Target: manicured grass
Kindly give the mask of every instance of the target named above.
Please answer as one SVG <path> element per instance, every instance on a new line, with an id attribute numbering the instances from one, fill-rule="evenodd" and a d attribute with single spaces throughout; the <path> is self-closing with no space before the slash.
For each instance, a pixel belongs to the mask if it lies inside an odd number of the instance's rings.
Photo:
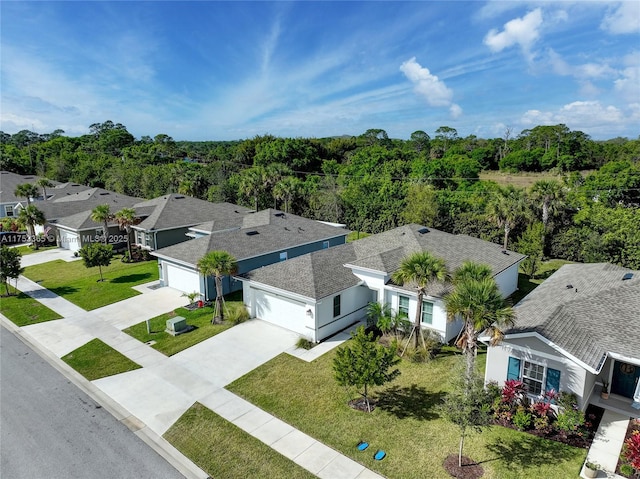
<path id="1" fill-rule="evenodd" d="M 348 234 L 346 238 L 346 242 L 350 242 L 370 236 L 370 233 L 353 231 Z"/>
<path id="2" fill-rule="evenodd" d="M 285 354 L 279 356 L 229 385 L 228 389 L 322 442 L 387 477 L 396 479 L 433 477 L 440 478 L 448 477 L 441 464 L 448 455 L 457 453 L 459 441 L 459 430 L 439 415 L 437 408 L 450 388 L 448 379 L 459 356 L 446 348 L 443 354 L 427 364 L 414 364 L 403 360 L 400 366 L 402 374 L 393 383 L 377 389 L 378 406 L 370 415 L 347 407 L 347 401 L 358 396 L 357 392 L 348 393 L 337 385 L 333 377 L 332 362 L 335 352 L 328 353 L 310 364 Z M 574 448 L 501 427 L 490 427 L 480 434 L 470 434 L 465 443 L 464 454 L 482 463 L 486 478 L 524 479 L 545 477 L 576 478 L 587 451 Z M 389 454 L 384 461 L 373 461 L 372 454 L 358 452 L 355 447 L 359 440 L 367 440 L 374 449 L 382 448 Z M 477 360 L 484 362 L 484 353 Z"/>
<path id="3" fill-rule="evenodd" d="M 211 324 L 213 310 L 210 306 L 190 311 L 185 308 L 178 308 L 172 312 L 161 315 L 151 319 L 150 324 L 151 334 L 147 333 L 146 320 L 123 331 L 142 342 L 157 341 L 152 347 L 168 356 L 175 354 L 211 337 L 231 327 L 233 323 L 227 322 L 220 324 Z M 173 336 L 165 332 L 167 320 L 176 316 L 181 316 L 186 318 L 188 326 L 195 327 L 195 329 L 177 336 Z M 226 302 L 228 307 L 235 307 Z"/>
<path id="4" fill-rule="evenodd" d="M 258 479 L 310 479 L 316 477 L 266 445 L 225 420 L 197 402 L 164 434 L 164 438 L 201 468 L 214 478 L 241 479 L 249 478 Z"/>
<path id="5" fill-rule="evenodd" d="M 3 296 L 0 300 L 0 312 L 18 326 L 20 327 L 53 320 L 60 319 L 60 315 L 43 305 L 36 300 L 10 286 L 9 289 L 13 296 Z M 1 287 L 3 292 L 5 287 Z"/>
<path id="6" fill-rule="evenodd" d="M 89 380 L 94 380 L 113 375 L 122 373 L 140 368 L 142 366 L 139 365 L 98 339 L 94 339 L 63 357 L 61 359 Z"/>
<path id="7" fill-rule="evenodd" d="M 131 287 L 159 279 L 157 261 L 151 261 L 139 263 L 123 263 L 119 254 L 112 261 L 110 266 L 102 268 L 105 281 L 101 282 L 98 268 L 86 268 L 81 260 L 69 262 L 58 260 L 25 268 L 24 275 L 47 289 L 86 310 L 92 310 L 140 294 Z"/>
<path id="8" fill-rule="evenodd" d="M 23 256 L 34 253 L 36 253 L 48 250 L 56 249 L 59 247 L 56 245 L 46 246 L 42 246 L 37 250 L 35 250 L 32 246 L 28 245 L 23 245 L 25 246 L 20 246 L 16 248 Z"/>

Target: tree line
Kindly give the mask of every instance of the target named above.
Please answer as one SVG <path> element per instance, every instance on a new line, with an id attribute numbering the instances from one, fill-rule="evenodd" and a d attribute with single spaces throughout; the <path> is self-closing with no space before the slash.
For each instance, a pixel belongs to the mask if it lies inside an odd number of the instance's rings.
<path id="1" fill-rule="evenodd" d="M 255 208 L 275 207 L 311 218 L 346 224 L 352 230 L 375 233 L 414 221 L 455 234 L 460 233 L 486 239 L 530 255 L 529 268 L 535 272 L 535 263 L 546 256 L 586 262 L 606 261 L 640 269 L 640 244 L 638 218 L 640 203 L 640 139 L 615 138 L 607 141 L 595 141 L 581 131 L 571 131 L 566 125 L 540 126 L 516 134 L 508 127 L 500 138 L 460 137 L 454 128 L 442 126 L 432 136 L 423 131 L 413 132 L 408 140 L 391 139 L 382 129 L 370 129 L 360 135 L 325 138 L 283 138 L 265 134 L 245 140 L 192 142 L 176 140 L 165 134 L 137 139 L 121 124 L 108 121 L 91 125 L 89 134 L 78 137 L 66 137 L 61 129 L 44 135 L 24 130 L 13 135 L 0 132 L 0 158 L 3 169 L 25 174 L 35 174 L 57 181 L 103 187 L 124 194 L 147 199 L 174 191 L 211 201 L 227 201 Z M 546 172 L 546 178 L 525 189 L 480 179 L 484 171 L 517 172 Z"/>

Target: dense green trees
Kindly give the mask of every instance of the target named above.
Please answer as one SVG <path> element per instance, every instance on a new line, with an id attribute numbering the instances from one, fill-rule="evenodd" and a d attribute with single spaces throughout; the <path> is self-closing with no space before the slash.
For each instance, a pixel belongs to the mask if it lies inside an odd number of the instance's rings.
<path id="1" fill-rule="evenodd" d="M 0 168 L 24 174 L 35 174 L 58 181 L 69 181 L 107 188 L 127 195 L 151 198 L 175 191 L 212 201 L 229 201 L 258 209 L 276 206 L 307 217 L 346 224 L 349 229 L 374 233 L 413 221 L 458 234 L 467 234 L 503 244 L 523 245 L 521 237 L 534 220 L 544 223 L 544 255 L 584 261 L 611 261 L 630 266 L 640 264 L 633 224 L 640 207 L 640 139 L 617 138 L 607 141 L 594 141 L 581 131 L 572 131 L 565 125 L 542 125 L 518 133 L 509 127 L 500 138 L 461 137 L 453 127 L 441 126 L 432 132 L 417 130 L 405 141 L 390 138 L 384 130 L 374 127 L 360 135 L 329 138 L 279 138 L 268 134 L 243 140 L 194 142 L 176 141 L 165 133 L 135 139 L 122 124 L 108 121 L 91 125 L 89 135 L 68 138 L 61 129 L 43 135 L 24 130 L 13 135 L 0 133 Z M 493 181 L 481 180 L 482 175 L 499 168 L 508 173 L 525 171 L 546 172 L 543 182 L 529 189 L 513 188 L 507 196 L 520 198 L 517 204 L 505 205 L 505 189 Z M 591 218 L 585 212 L 596 212 Z"/>

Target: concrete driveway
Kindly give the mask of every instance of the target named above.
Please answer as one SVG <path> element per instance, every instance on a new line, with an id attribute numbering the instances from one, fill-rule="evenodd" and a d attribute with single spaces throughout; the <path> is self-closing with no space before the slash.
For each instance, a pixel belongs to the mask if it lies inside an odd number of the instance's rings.
<path id="1" fill-rule="evenodd" d="M 60 248 L 56 248 L 39 252 L 32 253 L 22 257 L 21 265 L 25 267 L 48 262 L 60 259 L 67 262 L 79 260 L 79 256 L 75 258 L 72 251 Z"/>

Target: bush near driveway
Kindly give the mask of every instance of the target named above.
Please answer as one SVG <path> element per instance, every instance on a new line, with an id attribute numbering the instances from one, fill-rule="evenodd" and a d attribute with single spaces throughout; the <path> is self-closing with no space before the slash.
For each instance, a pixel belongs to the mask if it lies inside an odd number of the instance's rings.
<path id="1" fill-rule="evenodd" d="M 86 344 L 66 355 L 61 359 L 64 361 L 90 381 L 113 375 L 122 373 L 140 368 L 142 366 L 139 365 L 98 339 L 93 339 Z"/>
<path id="2" fill-rule="evenodd" d="M 102 271 L 105 281 L 99 283 L 100 275 L 98 270 L 88 270 L 81 261 L 66 262 L 62 260 L 57 260 L 42 264 L 27 267 L 23 275 L 28 278 L 82 308 L 86 310 L 91 310 L 117 302 L 141 294 L 131 287 L 159 279 L 157 261 L 127 264 L 120 261 L 120 256 L 116 256 L 109 267 L 103 267 Z"/>
<path id="3" fill-rule="evenodd" d="M 164 434 L 164 438 L 201 468 L 214 478 L 241 479 L 249 478 L 256 479 L 310 479 L 316 477 L 260 441 L 222 418 L 201 404 L 196 403 Z"/>
<path id="4" fill-rule="evenodd" d="M 40 303 L 36 300 L 10 286 L 9 288 L 13 296 L 5 297 L 0 298 L 0 312 L 15 324 L 20 327 L 63 318 L 60 315 Z"/>
<path id="5" fill-rule="evenodd" d="M 282 354 L 227 386 L 230 390 L 270 413 L 338 451 L 389 478 L 398 479 L 441 478 L 448 477 L 442 466 L 445 457 L 458 451 L 460 432 L 438 414 L 437 408 L 450 388 L 449 380 L 457 355 L 449 348 L 443 348 L 443 353 L 427 364 L 418 364 L 403 360 L 400 364 L 401 375 L 389 386 L 376 389 L 377 407 L 372 413 L 363 413 L 348 407 L 345 401 L 355 398 L 335 383 L 331 366 L 335 352 L 329 353 L 310 363 Z M 493 426 L 470 438 L 465 445 L 465 455 L 482 462 L 486 478 L 529 479 L 544 477 L 570 478 L 578 476 L 587 451 L 498 426 Z M 361 440 L 366 440 L 374 449 L 383 448 L 388 454 L 384 461 L 373 461 L 372 454 L 358 452 L 355 445 Z M 478 363 L 479 371 L 483 370 L 485 354 L 480 354 Z"/>

